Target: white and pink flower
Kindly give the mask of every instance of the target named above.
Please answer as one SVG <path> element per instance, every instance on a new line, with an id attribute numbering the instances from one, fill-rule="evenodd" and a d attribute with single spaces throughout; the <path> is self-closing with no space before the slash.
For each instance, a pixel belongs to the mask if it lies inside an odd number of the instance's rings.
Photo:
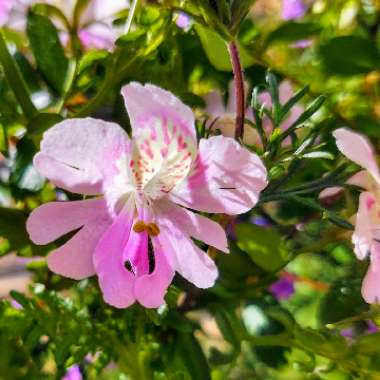
<path id="1" fill-rule="evenodd" d="M 359 206 L 355 222 L 355 230 L 352 237 L 352 241 L 354 245 L 354 251 L 357 257 L 362 260 L 369 256 L 370 258 L 370 266 L 362 286 L 362 294 L 367 303 L 380 303 L 380 174 L 374 150 L 370 142 L 362 135 L 345 128 L 341 128 L 333 132 L 339 150 L 349 159 L 365 169 L 359 172 L 348 181 L 351 184 L 359 186 L 366 190 L 361 193 L 359 200 Z M 332 188 L 324 192 L 324 196 L 336 193 L 341 188 Z"/>
<path id="2" fill-rule="evenodd" d="M 37 170 L 61 189 L 93 197 L 85 200 L 47 203 L 32 212 L 27 223 L 27 229 L 32 240 L 38 244 L 46 244 L 72 231 L 79 231 L 62 246 L 51 253 L 47 259 L 49 268 L 60 275 L 79 280 L 96 274 L 106 302 L 118 308 L 127 307 L 137 301 L 146 307 L 159 307 L 164 301 L 163 297 L 176 272 L 200 288 L 212 287 L 219 273 L 214 261 L 193 242 L 193 238 L 228 253 L 226 233 L 218 223 L 188 209 L 210 213 L 240 214 L 248 211 L 257 203 L 260 193 L 267 186 L 267 172 L 259 157 L 241 146 L 231 138 L 215 136 L 197 143 L 193 111 L 172 94 L 156 86 L 131 83 L 121 89 L 132 126 L 132 140 L 118 124 L 90 118 L 65 120 L 44 133 L 40 152 L 35 156 L 34 164 Z"/>

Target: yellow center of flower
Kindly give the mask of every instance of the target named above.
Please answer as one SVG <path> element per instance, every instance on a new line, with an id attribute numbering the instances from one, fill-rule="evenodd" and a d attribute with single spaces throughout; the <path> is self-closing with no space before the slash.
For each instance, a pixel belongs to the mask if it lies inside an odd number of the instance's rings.
<path id="1" fill-rule="evenodd" d="M 146 223 L 143 221 L 138 221 L 134 224 L 133 229 L 136 233 L 141 233 L 145 231 L 147 232 L 149 236 L 154 237 L 158 236 L 160 232 L 160 230 L 156 223 L 150 222 L 151 223 Z"/>

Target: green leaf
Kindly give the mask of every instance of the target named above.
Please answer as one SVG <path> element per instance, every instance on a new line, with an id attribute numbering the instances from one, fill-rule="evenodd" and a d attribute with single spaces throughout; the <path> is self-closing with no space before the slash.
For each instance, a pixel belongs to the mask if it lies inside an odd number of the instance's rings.
<path id="1" fill-rule="evenodd" d="M 367 38 L 355 36 L 340 36 L 332 39 L 320 46 L 319 52 L 324 68 L 329 73 L 344 76 L 349 76 L 359 74 L 365 74 L 378 68 L 379 56 L 375 43 L 371 40 Z"/>
<path id="2" fill-rule="evenodd" d="M 230 72 L 232 69 L 232 67 L 228 50 L 227 43 L 215 32 L 198 24 L 195 27 L 195 28 L 200 38 L 202 45 L 207 56 L 211 64 L 217 69 L 221 71 L 226 71 Z M 252 66 L 255 62 L 253 58 L 247 53 L 243 47 L 239 46 L 239 49 L 242 66 L 245 68 Z"/>
<path id="3" fill-rule="evenodd" d="M 63 119 L 60 115 L 52 113 L 41 113 L 35 117 L 29 122 L 28 127 L 29 135 L 32 136 L 39 136 L 48 129 L 54 125 L 62 121 Z"/>
<path id="4" fill-rule="evenodd" d="M 319 316 L 321 323 L 326 324 L 335 323 L 347 318 L 352 317 L 368 309 L 368 308 L 361 295 L 361 284 L 362 280 L 360 279 L 347 278 L 336 282 L 331 286 L 327 294 L 325 294 L 320 303 Z"/>
<path id="5" fill-rule="evenodd" d="M 213 314 L 220 330 L 224 338 L 228 342 L 233 346 L 235 350 L 240 350 L 241 343 L 247 335 L 247 333 L 243 321 L 239 319 L 235 312 L 234 308 L 230 307 L 221 308 L 219 304 L 218 306 L 213 309 Z"/>
<path id="6" fill-rule="evenodd" d="M 248 224 L 239 224 L 236 229 L 237 231 L 237 239 L 239 248 L 246 252 L 257 265 L 268 271 L 275 271 L 282 267 L 286 263 L 289 256 L 289 253 L 279 234 L 274 229 L 268 229 L 254 225 Z"/>
<path id="7" fill-rule="evenodd" d="M 6 79 L 16 98 L 24 114 L 27 118 L 31 118 L 35 116 L 38 112 L 31 100 L 29 91 L 18 66 L 9 52 L 2 31 L 0 31 L 0 62 L 5 75 Z"/>
<path id="8" fill-rule="evenodd" d="M 29 11 L 27 19 L 27 33 L 30 43 L 32 51 L 38 67 L 48 84 L 56 91 L 60 94 L 62 94 L 69 63 L 64 53 L 64 51 L 59 38 L 58 32 L 53 23 L 47 17 L 37 14 L 32 11 Z"/>
<path id="9" fill-rule="evenodd" d="M 197 339 L 191 334 L 181 333 L 178 338 L 176 346 L 176 350 L 180 357 L 183 363 L 189 372 L 192 379 L 211 380 L 210 369 L 207 360 Z"/>
<path id="10" fill-rule="evenodd" d="M 21 139 L 17 145 L 17 152 L 15 160 L 11 170 L 10 182 L 18 187 L 17 189 L 32 191 L 37 191 L 41 190 L 43 185 L 45 181 L 43 177 L 36 171 L 32 163 L 33 162 L 33 158 L 37 151 L 36 147 L 30 138 L 25 137 Z"/>
<path id="11" fill-rule="evenodd" d="M 281 25 L 269 34 L 265 42 L 266 46 L 276 43 L 290 43 L 295 42 L 309 38 L 316 35 L 321 31 L 321 27 L 317 24 L 313 23 L 303 23 L 290 21 Z"/>

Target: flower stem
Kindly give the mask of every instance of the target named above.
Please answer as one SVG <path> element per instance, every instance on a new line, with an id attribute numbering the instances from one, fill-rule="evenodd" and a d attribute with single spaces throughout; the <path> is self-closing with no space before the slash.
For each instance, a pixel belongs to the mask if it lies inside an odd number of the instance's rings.
<path id="1" fill-rule="evenodd" d="M 133 0 L 133 1 L 130 8 L 127 20 L 125 26 L 124 33 L 127 34 L 129 33 L 132 23 L 135 12 L 137 6 L 138 0 Z"/>
<path id="2" fill-rule="evenodd" d="M 231 41 L 228 46 L 232 65 L 234 77 L 236 100 L 236 120 L 235 139 L 239 140 L 243 138 L 244 132 L 245 108 L 244 80 L 244 76 L 240 59 L 238 48 L 235 42 Z"/>

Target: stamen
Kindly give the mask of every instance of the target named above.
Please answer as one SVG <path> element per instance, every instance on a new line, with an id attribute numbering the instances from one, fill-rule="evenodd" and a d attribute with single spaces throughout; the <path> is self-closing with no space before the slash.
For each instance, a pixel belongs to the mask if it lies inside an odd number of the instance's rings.
<path id="1" fill-rule="evenodd" d="M 160 230 L 156 223 L 151 222 L 146 224 L 144 221 L 138 221 L 134 224 L 133 229 L 136 233 L 138 233 L 147 232 L 149 236 L 154 237 L 158 236 L 160 232 Z"/>
<path id="2" fill-rule="evenodd" d="M 134 224 L 133 229 L 136 233 L 141 233 L 145 231 L 146 231 L 147 227 L 144 221 L 139 221 Z"/>
<path id="3" fill-rule="evenodd" d="M 151 222 L 147 224 L 147 231 L 149 235 L 154 237 L 159 235 L 160 231 L 159 226 L 158 228 L 157 224 Z"/>

